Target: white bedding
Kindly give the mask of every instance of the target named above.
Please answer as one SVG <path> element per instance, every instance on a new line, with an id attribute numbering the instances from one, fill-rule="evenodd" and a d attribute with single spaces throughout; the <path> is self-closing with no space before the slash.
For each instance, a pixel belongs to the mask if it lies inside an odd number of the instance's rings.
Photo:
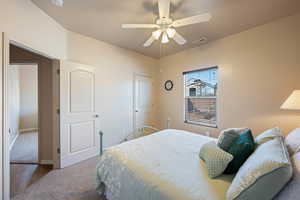
<path id="1" fill-rule="evenodd" d="M 144 137 L 134 140 L 109 148 L 102 156 L 97 169 L 97 176 L 98 192 L 105 194 L 108 200 L 222 200 L 226 199 L 226 192 L 230 184 L 233 177 L 228 175 L 224 175 L 215 179 L 211 179 L 207 176 L 207 172 L 203 162 L 199 158 L 198 154 L 201 147 L 205 143 L 215 139 L 184 131 L 169 129 Z"/>
<path id="2" fill-rule="evenodd" d="M 291 157 L 291 161 L 293 165 L 293 177 L 291 180 L 282 190 L 274 199 L 275 200 L 295 200 L 300 199 L 299 197 L 300 191 L 300 152 L 298 153 L 297 153 Z"/>

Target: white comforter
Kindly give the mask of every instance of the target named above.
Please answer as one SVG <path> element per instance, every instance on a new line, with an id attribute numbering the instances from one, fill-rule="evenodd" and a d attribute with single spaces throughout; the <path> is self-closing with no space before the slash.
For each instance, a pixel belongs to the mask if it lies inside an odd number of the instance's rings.
<path id="1" fill-rule="evenodd" d="M 184 131 L 169 129 L 144 137 L 134 140 L 109 148 L 102 156 L 97 169 L 97 176 L 98 192 L 105 194 L 108 200 L 222 200 L 226 199 L 226 193 L 233 176 L 224 175 L 216 179 L 211 179 L 207 176 L 207 172 L 203 162 L 199 158 L 198 154 L 201 147 L 205 143 L 215 139 Z"/>

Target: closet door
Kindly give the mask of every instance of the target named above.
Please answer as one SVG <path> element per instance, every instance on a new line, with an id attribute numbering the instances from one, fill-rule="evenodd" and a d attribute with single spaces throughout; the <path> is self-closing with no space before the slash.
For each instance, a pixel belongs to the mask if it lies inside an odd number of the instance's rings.
<path id="1" fill-rule="evenodd" d="M 136 137 L 141 136 L 142 132 L 142 128 L 145 126 L 149 126 L 153 125 L 153 110 L 154 104 L 153 95 L 154 91 L 153 81 L 151 77 L 144 75 L 135 75 L 134 88 L 135 88 L 134 93 L 134 125 L 135 133 L 134 137 Z"/>
<path id="2" fill-rule="evenodd" d="M 60 117 L 61 115 L 60 124 L 60 134 L 61 156 L 61 168 L 65 167 L 82 161 L 97 155 L 99 152 L 99 129 L 100 131 L 99 122 L 99 116 L 95 111 L 95 71 L 93 67 L 76 63 L 62 61 L 60 70 Z"/>

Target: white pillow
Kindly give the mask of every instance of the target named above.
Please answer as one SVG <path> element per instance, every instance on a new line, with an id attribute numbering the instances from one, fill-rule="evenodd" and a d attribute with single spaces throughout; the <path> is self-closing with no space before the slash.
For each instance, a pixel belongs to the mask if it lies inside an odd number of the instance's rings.
<path id="1" fill-rule="evenodd" d="M 285 142 L 287 146 L 289 152 L 291 156 L 300 151 L 300 128 L 296 128 L 296 129 L 289 133 L 285 138 Z"/>
<path id="2" fill-rule="evenodd" d="M 255 143 L 258 145 L 269 141 L 277 137 L 283 137 L 281 129 L 277 127 L 273 128 L 272 128 L 265 131 L 259 135 L 255 138 Z"/>
<path id="3" fill-rule="evenodd" d="M 227 200 L 270 200 L 285 186 L 292 176 L 292 166 L 282 137 L 277 137 L 273 139 L 258 146 L 254 153 L 252 154 L 242 166 L 234 178 L 227 192 Z"/>

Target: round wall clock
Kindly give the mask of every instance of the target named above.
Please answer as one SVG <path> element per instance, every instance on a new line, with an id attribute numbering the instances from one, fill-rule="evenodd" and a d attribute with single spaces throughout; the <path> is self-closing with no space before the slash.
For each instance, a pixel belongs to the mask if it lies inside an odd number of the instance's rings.
<path id="1" fill-rule="evenodd" d="M 173 89 L 173 82 L 171 80 L 167 80 L 164 85 L 165 86 L 165 90 L 170 91 Z"/>

